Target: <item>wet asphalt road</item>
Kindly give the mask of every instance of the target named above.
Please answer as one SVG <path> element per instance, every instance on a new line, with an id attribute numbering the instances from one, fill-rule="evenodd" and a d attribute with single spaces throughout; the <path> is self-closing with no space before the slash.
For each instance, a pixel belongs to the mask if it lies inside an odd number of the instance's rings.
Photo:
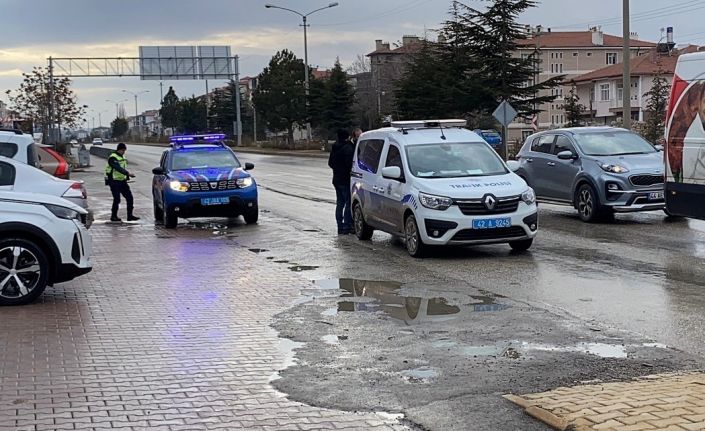
<path id="1" fill-rule="evenodd" d="M 589 225 L 581 222 L 571 208 L 541 204 L 540 217 L 541 230 L 530 253 L 523 255 L 511 255 L 507 246 L 497 245 L 439 251 L 439 256 L 419 261 L 409 258 L 400 243 L 386 234 L 376 233 L 371 243 L 359 245 L 352 237 L 349 244 L 385 254 L 394 264 L 442 277 L 469 281 L 478 288 L 594 325 L 623 331 L 699 356 L 704 356 L 705 304 L 705 222 L 689 220 L 669 220 L 660 212 L 618 215 L 614 223 Z M 322 266 L 321 255 L 337 255 L 330 243 L 336 230 L 333 214 L 334 193 L 329 180 L 330 175 L 325 159 L 247 154 L 243 153 L 240 160 L 255 163 L 254 174 L 261 188 L 260 207 L 277 217 L 320 232 L 310 234 L 310 247 L 319 251 L 311 254 L 311 261 L 298 263 Z M 148 197 L 150 172 L 164 149 L 132 145 L 127 156 L 134 162 L 141 179 L 134 187 Z M 333 276 L 330 272 L 311 273 L 312 278 Z"/>

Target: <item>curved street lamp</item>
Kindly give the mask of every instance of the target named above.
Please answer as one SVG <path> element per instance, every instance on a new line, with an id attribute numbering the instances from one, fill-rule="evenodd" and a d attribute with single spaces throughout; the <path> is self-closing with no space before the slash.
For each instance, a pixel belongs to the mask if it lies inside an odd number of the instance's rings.
<path id="1" fill-rule="evenodd" d="M 307 37 L 307 26 L 308 28 L 307 20 L 310 15 L 320 11 L 338 6 L 339 2 L 333 2 L 325 6 L 314 10 L 305 14 L 295 10 L 271 4 L 265 4 L 265 8 L 272 9 L 279 9 L 293 13 L 300 16 L 303 22 L 304 36 L 304 52 L 305 56 L 304 60 L 305 64 L 305 85 L 306 103 L 308 107 L 309 85 L 309 65 L 308 60 Z M 307 123 L 307 139 L 310 145 L 311 139 L 311 128 L 310 123 Z"/>

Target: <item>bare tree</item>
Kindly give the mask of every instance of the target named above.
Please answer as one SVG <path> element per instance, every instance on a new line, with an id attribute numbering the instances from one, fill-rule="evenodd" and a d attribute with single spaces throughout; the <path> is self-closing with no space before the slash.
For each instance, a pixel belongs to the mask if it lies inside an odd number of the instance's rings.
<path id="1" fill-rule="evenodd" d="M 362 73 L 366 73 L 371 71 L 371 64 L 369 58 L 361 54 L 357 54 L 355 59 L 347 70 L 348 75 L 356 75 Z"/>

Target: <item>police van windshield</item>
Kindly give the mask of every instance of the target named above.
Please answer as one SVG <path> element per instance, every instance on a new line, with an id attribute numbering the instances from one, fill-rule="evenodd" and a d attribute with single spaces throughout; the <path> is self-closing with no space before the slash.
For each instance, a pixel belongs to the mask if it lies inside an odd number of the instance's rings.
<path id="1" fill-rule="evenodd" d="M 207 150 L 196 150 L 180 151 L 174 152 L 172 156 L 171 167 L 172 170 L 202 169 L 207 168 L 239 168 L 240 164 L 237 159 L 231 151 L 219 149 L 220 150 Z"/>
<path id="2" fill-rule="evenodd" d="M 507 169 L 495 152 L 486 143 L 440 143 L 436 144 L 413 145 L 406 148 L 410 171 L 415 177 L 424 178 L 450 178 L 503 175 L 508 173 Z"/>

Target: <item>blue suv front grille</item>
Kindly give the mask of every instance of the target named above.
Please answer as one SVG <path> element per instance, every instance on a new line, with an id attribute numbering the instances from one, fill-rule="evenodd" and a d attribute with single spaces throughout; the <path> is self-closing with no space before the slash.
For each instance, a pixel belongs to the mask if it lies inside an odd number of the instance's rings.
<path id="1" fill-rule="evenodd" d="M 236 180 L 222 180 L 220 181 L 189 182 L 189 192 L 210 192 L 230 190 L 239 189 Z"/>

